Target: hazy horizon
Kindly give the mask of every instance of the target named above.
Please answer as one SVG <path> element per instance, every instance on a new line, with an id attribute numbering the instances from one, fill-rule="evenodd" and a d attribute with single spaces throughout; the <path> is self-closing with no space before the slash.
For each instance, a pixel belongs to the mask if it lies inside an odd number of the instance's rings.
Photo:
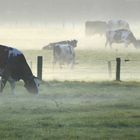
<path id="1" fill-rule="evenodd" d="M 0 37 L 0 43 L 3 44 L 8 45 L 22 49 L 41 49 L 45 45 L 51 42 L 65 40 L 78 39 L 78 48 L 104 48 L 105 36 L 96 35 L 88 39 L 85 35 L 85 25 L 84 27 L 85 22 L 89 20 L 91 21 L 98 20 L 107 21 L 111 19 L 120 19 L 124 20 L 128 22 L 132 31 L 136 37 L 136 38 L 140 38 L 140 18 L 139 20 L 140 7 L 139 9 L 140 1 L 138 0 L 76 0 L 78 1 L 72 0 L 23 0 L 3 0 L 5 1 L 0 0 L 0 30 L 1 28 Z"/>
<path id="2" fill-rule="evenodd" d="M 104 21 L 111 19 L 122 19 L 126 20 L 130 22 L 134 21 L 135 22 L 139 21 L 139 17 L 140 7 L 139 9 L 140 1 L 138 0 L 76 0 L 78 1 L 72 0 L 23 0 L 6 0 L 2 1 L 0 0 L 0 23 L 2 24 L 9 23 L 35 23 L 39 24 L 44 23 L 44 24 L 51 23 L 55 23 L 68 22 L 66 23 L 83 22 L 89 20 L 106 20 Z"/>

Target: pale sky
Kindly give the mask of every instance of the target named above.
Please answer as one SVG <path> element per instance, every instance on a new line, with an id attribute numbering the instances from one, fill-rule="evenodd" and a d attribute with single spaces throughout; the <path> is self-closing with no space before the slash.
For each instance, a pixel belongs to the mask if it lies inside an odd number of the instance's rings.
<path id="1" fill-rule="evenodd" d="M 131 20 L 135 21 L 139 21 L 140 19 L 139 12 L 140 14 L 140 0 L 0 0 L 0 21 L 1 23 L 6 22 L 31 22 L 31 21 L 39 23 L 45 22 L 59 22 L 63 21 L 70 22 L 74 21 L 75 22 L 79 21 L 94 20 L 98 20 L 119 19 Z"/>

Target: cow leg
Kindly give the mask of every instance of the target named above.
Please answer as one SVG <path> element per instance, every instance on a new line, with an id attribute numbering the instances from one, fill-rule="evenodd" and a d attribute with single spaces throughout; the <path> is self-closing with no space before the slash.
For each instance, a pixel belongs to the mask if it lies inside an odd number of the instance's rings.
<path id="1" fill-rule="evenodd" d="M 73 69 L 74 69 L 75 61 L 75 59 L 73 58 L 70 63 L 70 68 Z"/>
<path id="2" fill-rule="evenodd" d="M 72 68 L 73 70 L 75 63 L 76 65 L 75 58 L 75 53 L 74 51 L 72 62 Z"/>
<path id="3" fill-rule="evenodd" d="M 2 93 L 7 81 L 8 80 L 3 78 L 1 79 L 0 88 L 0 92 Z"/>
<path id="4" fill-rule="evenodd" d="M 54 57 L 52 62 L 53 70 L 54 70 L 56 63 L 57 62 L 55 57 Z"/>
<path id="5" fill-rule="evenodd" d="M 108 44 L 108 42 L 111 49 L 112 47 L 112 41 L 109 41 L 111 40 L 107 38 L 106 40 L 105 47 L 106 48 Z"/>
<path id="6" fill-rule="evenodd" d="M 15 89 L 16 81 L 14 79 L 10 78 L 8 79 L 10 80 L 8 80 L 10 84 L 13 96 L 14 94 L 15 96 Z"/>
<path id="7" fill-rule="evenodd" d="M 7 68 L 4 72 L 3 70 L 3 72 L 0 85 L 0 92 L 3 92 L 3 90 L 9 77 L 9 73 Z"/>

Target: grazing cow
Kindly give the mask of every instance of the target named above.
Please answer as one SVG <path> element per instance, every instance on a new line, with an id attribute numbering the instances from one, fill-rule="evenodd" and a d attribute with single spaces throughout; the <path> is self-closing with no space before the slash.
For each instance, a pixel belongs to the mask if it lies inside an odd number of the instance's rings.
<path id="1" fill-rule="evenodd" d="M 15 82 L 20 80 L 21 79 L 23 80 L 25 84 L 25 88 L 31 93 L 35 93 L 36 94 L 38 93 L 38 89 L 39 83 L 38 79 L 33 75 L 31 70 L 27 63 L 25 58 L 23 54 L 18 50 L 14 48 L 9 47 L 1 45 L 0 46 L 0 71 L 1 81 L 0 88 L 0 92 L 2 92 L 4 88 L 7 81 L 9 81 L 9 82 L 11 86 L 12 92 L 14 93 L 15 86 Z"/>
<path id="2" fill-rule="evenodd" d="M 133 34 L 130 30 L 123 29 L 112 31 L 106 31 L 106 39 L 105 48 L 108 44 L 109 42 L 110 48 L 112 47 L 112 43 L 124 43 L 126 48 L 127 46 L 128 48 L 128 45 L 132 43 L 136 49 L 137 47 L 138 49 L 139 40 L 136 40 L 135 36 Z"/>
<path id="3" fill-rule="evenodd" d="M 53 43 L 50 43 L 42 48 L 44 50 L 52 50 L 55 45 L 56 47 L 59 43 L 59 45 L 64 44 L 68 44 L 73 46 L 74 48 L 77 47 L 77 40 L 70 40 L 72 41 L 67 40 L 66 41 L 62 41 Z"/>
<path id="4" fill-rule="evenodd" d="M 126 21 L 122 20 L 109 20 L 107 24 L 107 30 L 114 30 L 125 29 L 130 30 L 129 25 Z"/>
<path id="5" fill-rule="evenodd" d="M 58 62 L 61 69 L 63 64 L 67 64 L 71 65 L 71 68 L 73 68 L 75 63 L 75 53 L 74 48 L 77 47 L 77 42 L 79 41 L 75 40 L 68 41 L 70 40 L 66 41 L 63 41 L 59 42 L 51 43 L 48 45 L 42 48 L 45 50 L 53 50 L 53 68 L 55 64 Z"/>
<path id="6" fill-rule="evenodd" d="M 88 36 L 92 36 L 97 34 L 102 35 L 104 35 L 107 28 L 107 23 L 103 21 L 87 21 L 85 24 L 85 34 Z"/>
<path id="7" fill-rule="evenodd" d="M 71 66 L 71 68 L 73 68 L 75 63 L 75 54 L 74 47 L 72 45 L 68 44 L 57 44 L 53 46 L 53 66 L 58 62 L 61 69 L 63 64 L 67 64 Z"/>

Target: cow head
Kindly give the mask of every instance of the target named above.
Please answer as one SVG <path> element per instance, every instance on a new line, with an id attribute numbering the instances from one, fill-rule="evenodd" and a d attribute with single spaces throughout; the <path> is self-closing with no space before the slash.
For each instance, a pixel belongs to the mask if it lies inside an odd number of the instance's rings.
<path id="1" fill-rule="evenodd" d="M 38 94 L 38 90 L 40 83 L 40 81 L 37 77 L 33 76 L 29 78 L 27 78 L 29 79 L 25 81 L 25 85 L 24 85 L 28 92 L 36 94 Z"/>
<path id="2" fill-rule="evenodd" d="M 72 40 L 68 43 L 71 45 L 75 48 L 76 46 L 77 48 L 77 42 L 79 41 L 75 40 Z"/>

